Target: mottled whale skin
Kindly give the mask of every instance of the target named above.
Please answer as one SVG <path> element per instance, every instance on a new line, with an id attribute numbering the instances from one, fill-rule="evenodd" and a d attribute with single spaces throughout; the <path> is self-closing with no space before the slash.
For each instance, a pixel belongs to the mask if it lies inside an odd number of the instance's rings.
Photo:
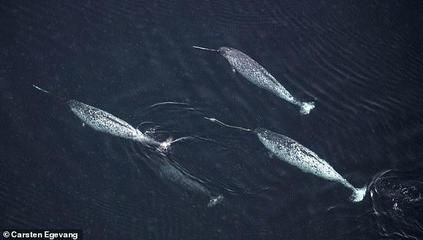
<path id="1" fill-rule="evenodd" d="M 128 123 L 105 111 L 100 109 L 78 101 L 76 100 L 68 100 L 67 103 L 73 113 L 85 124 L 98 131 L 103 132 L 119 137 L 129 139 L 140 142 L 144 144 L 154 145 L 158 145 L 162 144 L 145 135 L 140 131 L 132 126 Z"/>
<path id="2" fill-rule="evenodd" d="M 302 102 L 294 98 L 290 92 L 280 83 L 261 65 L 246 54 L 237 49 L 226 47 L 220 47 L 218 51 L 229 63 L 235 71 L 239 73 L 248 80 L 252 83 L 259 87 L 269 91 L 281 98 L 291 103 L 300 107 L 300 112 L 303 114 L 309 114 L 311 110 L 315 107 L 314 102 Z"/>
<path id="3" fill-rule="evenodd" d="M 337 182 L 352 190 L 353 192 L 351 199 L 352 201 L 357 202 L 362 201 L 366 193 L 366 187 L 360 188 L 356 188 L 353 186 L 344 178 L 331 166 L 324 160 L 318 157 L 318 155 L 289 137 L 261 128 L 259 128 L 254 130 L 262 144 L 272 153 L 280 159 L 298 168 L 307 173 L 310 173 L 328 180 Z"/>
<path id="4" fill-rule="evenodd" d="M 166 150 L 170 143 L 166 141 L 161 143 L 147 136 L 137 129 L 132 126 L 128 123 L 121 119 L 105 111 L 73 99 L 68 100 L 64 98 L 60 97 L 54 95 L 48 91 L 36 85 L 31 85 L 36 89 L 52 96 L 69 106 L 72 112 L 85 124 L 89 126 L 95 130 L 113 135 L 119 137 L 133 140 L 145 144 L 158 146 L 162 150 Z"/>
<path id="5" fill-rule="evenodd" d="M 291 93 L 280 83 L 261 65 L 246 54 L 234 48 L 226 47 L 221 47 L 217 49 L 211 49 L 195 46 L 193 46 L 194 48 L 209 51 L 213 51 L 217 52 L 224 57 L 228 61 L 231 66 L 233 71 L 239 73 L 249 81 L 253 84 L 259 87 L 271 92 L 277 96 L 291 103 L 300 107 L 300 114 L 309 114 L 310 112 L 315 106 L 314 102 L 304 102 L 300 101 L 293 97 Z"/>

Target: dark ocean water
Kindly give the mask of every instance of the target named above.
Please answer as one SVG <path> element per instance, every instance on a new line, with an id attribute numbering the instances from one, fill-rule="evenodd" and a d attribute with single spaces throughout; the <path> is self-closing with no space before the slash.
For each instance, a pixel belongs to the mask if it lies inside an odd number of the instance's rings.
<path id="1" fill-rule="evenodd" d="M 223 1 L 0 1 L 0 88 L 1 92 L 0 113 L 0 228 L 26 228 L 83 229 L 85 239 L 423 239 L 423 21 L 423 1 Z M 357 204 L 349 201 L 350 191 L 340 185 L 303 172 L 269 155 L 254 135 L 220 126 L 205 120 L 206 115 L 234 125 L 251 128 L 261 127 L 289 136 L 309 148 L 330 164 L 356 187 L 369 186 L 365 199 Z M 189 136 L 193 139 L 175 143 L 165 154 L 132 141 L 111 136 L 82 126 L 81 122 L 61 101 L 35 90 L 31 84 L 36 84 L 63 98 L 76 99 L 114 114 L 159 140 Z M 304 101 L 316 101 L 316 107 L 308 116 L 300 115 L 296 107 L 253 85 L 232 71 L 225 59 L 218 55 L 193 49 L 192 45 L 211 47 L 228 46 L 241 50 L 263 65 L 295 96 Z M 213 207 L 207 207 L 210 196 L 224 195 L 224 201 Z"/>

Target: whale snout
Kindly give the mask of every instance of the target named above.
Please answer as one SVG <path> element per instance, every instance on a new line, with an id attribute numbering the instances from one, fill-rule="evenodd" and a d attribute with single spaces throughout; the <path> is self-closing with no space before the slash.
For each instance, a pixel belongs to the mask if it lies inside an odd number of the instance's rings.
<path id="1" fill-rule="evenodd" d="M 218 53 L 224 56 L 230 55 L 229 54 L 232 50 L 232 48 L 226 47 L 221 47 L 217 49 Z"/>
<path id="2" fill-rule="evenodd" d="M 263 137 L 267 135 L 268 135 L 269 131 L 263 128 L 257 128 L 253 130 L 255 131 L 254 132 L 258 135 Z"/>

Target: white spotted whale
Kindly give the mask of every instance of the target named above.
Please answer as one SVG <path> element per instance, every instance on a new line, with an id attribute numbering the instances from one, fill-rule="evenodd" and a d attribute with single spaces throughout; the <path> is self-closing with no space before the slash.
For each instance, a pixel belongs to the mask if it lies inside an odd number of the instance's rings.
<path id="1" fill-rule="evenodd" d="M 318 155 L 289 137 L 262 128 L 258 128 L 254 130 L 260 141 L 269 151 L 280 159 L 298 168 L 307 173 L 311 173 L 324 179 L 337 182 L 352 190 L 351 200 L 355 202 L 362 201 L 366 193 L 367 187 L 356 188 L 352 185 L 344 178 L 330 165 L 324 160 L 319 157 Z"/>
<path id="2" fill-rule="evenodd" d="M 103 132 L 119 137 L 129 139 L 143 143 L 153 145 L 160 145 L 160 143 L 144 134 L 139 130 L 135 128 L 125 121 L 105 111 L 100 109 L 78 101 L 72 99 L 67 102 L 72 112 L 85 124 L 97 131 Z"/>
<path id="3" fill-rule="evenodd" d="M 144 134 L 139 130 L 135 128 L 125 121 L 105 111 L 73 99 L 68 100 L 63 100 L 69 107 L 72 112 L 86 125 L 97 131 L 103 132 L 115 136 L 136 141 L 146 145 L 150 145 L 158 147 L 160 149 L 165 150 L 173 142 L 171 141 L 159 142 L 148 136 Z M 50 92 L 39 87 L 35 85 L 33 85 L 34 88 L 48 94 L 52 94 Z"/>
<path id="4" fill-rule="evenodd" d="M 207 120 L 218 124 L 225 127 L 253 133 L 257 136 L 259 140 L 271 154 L 284 161 L 298 168 L 304 172 L 313 174 L 324 179 L 337 182 L 352 190 L 353 192 L 350 199 L 355 202 L 361 202 L 365 196 L 367 190 L 367 186 L 360 188 L 356 188 L 338 173 L 334 168 L 312 151 L 289 137 L 271 131 L 263 128 L 252 129 L 230 125 L 216 119 L 217 118 L 203 117 Z"/>
<path id="5" fill-rule="evenodd" d="M 315 106 L 314 102 L 303 102 L 293 97 L 291 93 L 280 83 L 261 65 L 246 54 L 234 48 L 225 47 L 221 47 L 217 49 L 211 49 L 197 46 L 193 46 L 193 48 L 203 50 L 216 52 L 223 56 L 228 61 L 231 66 L 233 71 L 239 73 L 249 81 L 253 84 L 270 92 L 290 103 L 299 106 L 301 114 L 309 114 L 310 112 Z"/>

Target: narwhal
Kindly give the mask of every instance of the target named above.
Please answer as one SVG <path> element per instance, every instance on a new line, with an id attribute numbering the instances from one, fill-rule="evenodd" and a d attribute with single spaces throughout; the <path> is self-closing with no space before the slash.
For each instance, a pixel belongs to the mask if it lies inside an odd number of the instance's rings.
<path id="1" fill-rule="evenodd" d="M 233 128 L 240 130 L 254 133 L 265 147 L 268 150 L 276 157 L 298 168 L 304 172 L 313 174 L 327 180 L 334 181 L 339 183 L 352 190 L 352 194 L 350 198 L 352 201 L 357 202 L 362 201 L 366 193 L 367 187 L 356 188 L 337 172 L 334 168 L 312 151 L 289 137 L 271 131 L 263 128 L 251 129 L 234 126 L 224 123 L 214 118 L 210 118 L 206 117 L 207 120 L 217 123 L 226 127 Z"/>
<path id="2" fill-rule="evenodd" d="M 113 135 L 119 137 L 136 141 L 146 145 L 155 146 L 162 150 L 166 150 L 172 143 L 183 139 L 169 140 L 162 142 L 157 141 L 154 139 L 144 134 L 139 130 L 135 128 L 131 125 L 125 121 L 105 111 L 73 99 L 66 100 L 59 98 L 63 101 L 68 105 L 70 109 L 82 122 L 90 127 L 95 130 Z M 53 95 L 48 91 L 43 89 L 35 85 L 33 85 L 34 88 L 48 94 Z"/>
<path id="3" fill-rule="evenodd" d="M 196 46 L 193 46 L 193 48 L 203 50 L 216 52 L 223 56 L 228 61 L 232 68 L 233 72 L 238 72 L 244 77 L 252 83 L 257 86 L 271 92 L 277 96 L 291 103 L 300 107 L 300 113 L 305 114 L 309 114 L 310 112 L 315 106 L 314 102 L 304 102 L 300 101 L 293 97 L 291 93 L 268 72 L 265 68 L 246 54 L 234 48 L 225 47 L 221 47 L 217 49 L 213 49 Z"/>
<path id="4" fill-rule="evenodd" d="M 144 162 L 161 178 L 168 182 L 178 185 L 183 188 L 190 192 L 195 193 L 201 195 L 207 196 L 209 200 L 207 206 L 212 207 L 218 204 L 224 200 L 224 196 L 220 194 L 216 194 L 211 191 L 205 184 L 202 180 L 192 175 L 175 161 L 170 160 L 167 156 L 158 155 L 154 155 L 149 154 L 148 158 L 143 158 Z"/>

